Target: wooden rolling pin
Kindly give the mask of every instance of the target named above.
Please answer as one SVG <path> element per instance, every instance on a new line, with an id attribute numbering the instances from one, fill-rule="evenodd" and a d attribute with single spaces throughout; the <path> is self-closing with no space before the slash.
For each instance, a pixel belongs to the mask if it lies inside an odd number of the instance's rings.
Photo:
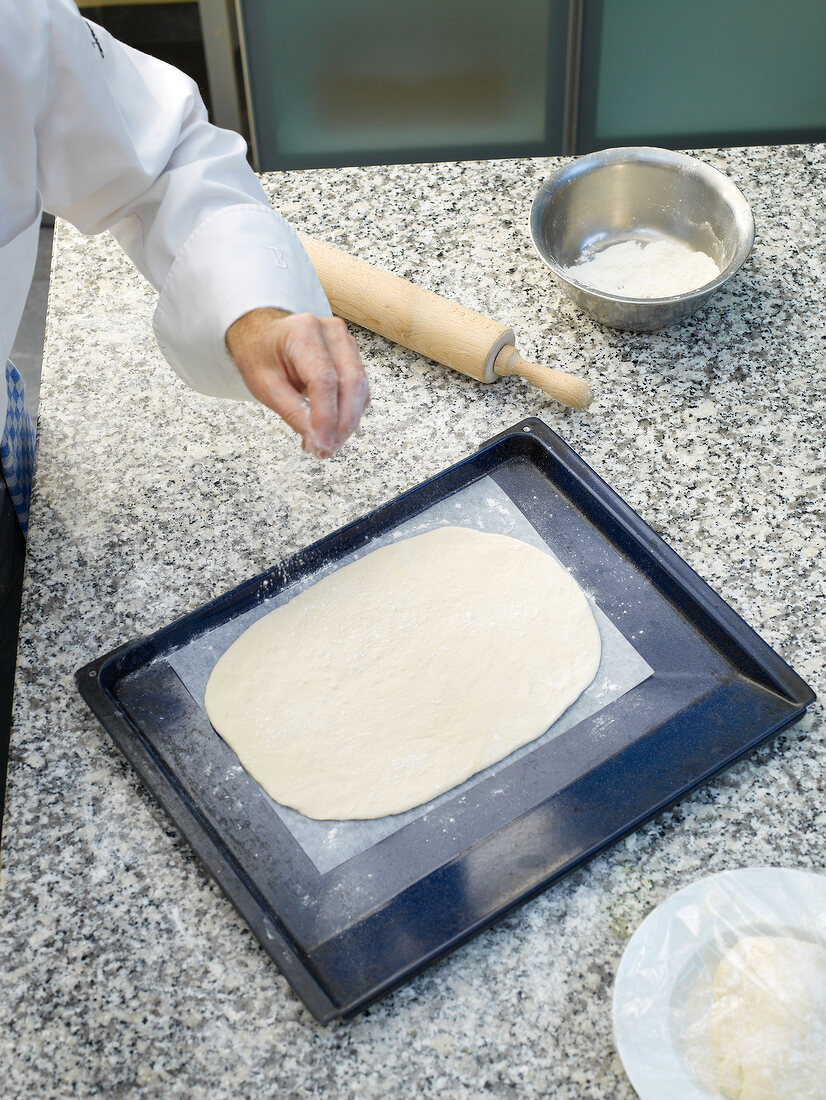
<path id="1" fill-rule="evenodd" d="M 593 398 L 590 386 L 574 375 L 525 361 L 514 346 L 514 332 L 497 322 L 315 239 L 299 234 L 334 314 L 381 335 L 394 342 L 485 383 L 492 383 L 502 376 L 517 375 L 529 381 L 563 404 L 576 408 L 586 408 Z"/>

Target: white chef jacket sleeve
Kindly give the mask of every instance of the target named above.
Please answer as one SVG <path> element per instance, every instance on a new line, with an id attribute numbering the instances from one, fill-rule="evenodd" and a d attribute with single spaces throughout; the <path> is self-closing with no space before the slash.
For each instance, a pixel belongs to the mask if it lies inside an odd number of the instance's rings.
<path id="1" fill-rule="evenodd" d="M 41 22 L 46 70 L 31 74 L 32 82 L 43 81 L 46 91 L 30 88 L 38 112 L 36 120 L 38 183 L 46 208 L 92 234 L 109 228 L 137 267 L 160 292 L 153 325 L 160 348 L 175 371 L 195 389 L 217 396 L 250 397 L 223 342 L 228 325 L 251 309 L 268 306 L 329 316 L 330 308 L 297 235 L 271 207 L 246 159 L 243 138 L 210 125 L 195 83 L 176 69 L 119 43 L 104 30 L 82 19 L 70 0 L 38 0 L 22 7 Z"/>

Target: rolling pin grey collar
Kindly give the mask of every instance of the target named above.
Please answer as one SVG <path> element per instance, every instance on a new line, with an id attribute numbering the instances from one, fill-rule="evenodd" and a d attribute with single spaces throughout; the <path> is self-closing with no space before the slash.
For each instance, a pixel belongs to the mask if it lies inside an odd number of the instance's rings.
<path id="1" fill-rule="evenodd" d="M 515 339 L 514 332 L 508 328 L 501 334 L 491 349 L 484 366 L 484 383 L 491 383 L 499 381 L 502 376 L 494 370 L 494 363 L 499 353 L 504 347 L 511 346 L 515 346 Z"/>

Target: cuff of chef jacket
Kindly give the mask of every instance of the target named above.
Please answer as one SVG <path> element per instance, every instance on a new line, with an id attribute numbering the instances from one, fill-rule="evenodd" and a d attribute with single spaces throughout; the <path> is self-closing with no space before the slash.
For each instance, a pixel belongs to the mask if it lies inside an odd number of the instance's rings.
<path id="1" fill-rule="evenodd" d="M 154 329 L 159 348 L 176 373 L 195 390 L 216 397 L 252 400 L 225 343 L 226 330 L 233 322 L 253 309 L 270 307 L 292 312 L 311 312 L 319 316 L 331 316 L 331 310 L 310 261 L 295 233 L 277 212 L 258 204 L 241 204 L 215 211 L 190 235 L 179 252 L 162 287 L 154 317 Z"/>

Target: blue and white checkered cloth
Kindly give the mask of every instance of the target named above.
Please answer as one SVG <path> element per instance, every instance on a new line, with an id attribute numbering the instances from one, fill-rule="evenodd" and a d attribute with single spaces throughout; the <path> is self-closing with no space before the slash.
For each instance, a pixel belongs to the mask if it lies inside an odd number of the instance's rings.
<path id="1" fill-rule="evenodd" d="M 35 443 L 35 431 L 24 401 L 24 383 L 18 371 L 11 362 L 6 362 L 5 377 L 8 401 L 5 423 L 0 441 L 0 469 L 6 481 L 24 535 L 27 535 Z"/>

